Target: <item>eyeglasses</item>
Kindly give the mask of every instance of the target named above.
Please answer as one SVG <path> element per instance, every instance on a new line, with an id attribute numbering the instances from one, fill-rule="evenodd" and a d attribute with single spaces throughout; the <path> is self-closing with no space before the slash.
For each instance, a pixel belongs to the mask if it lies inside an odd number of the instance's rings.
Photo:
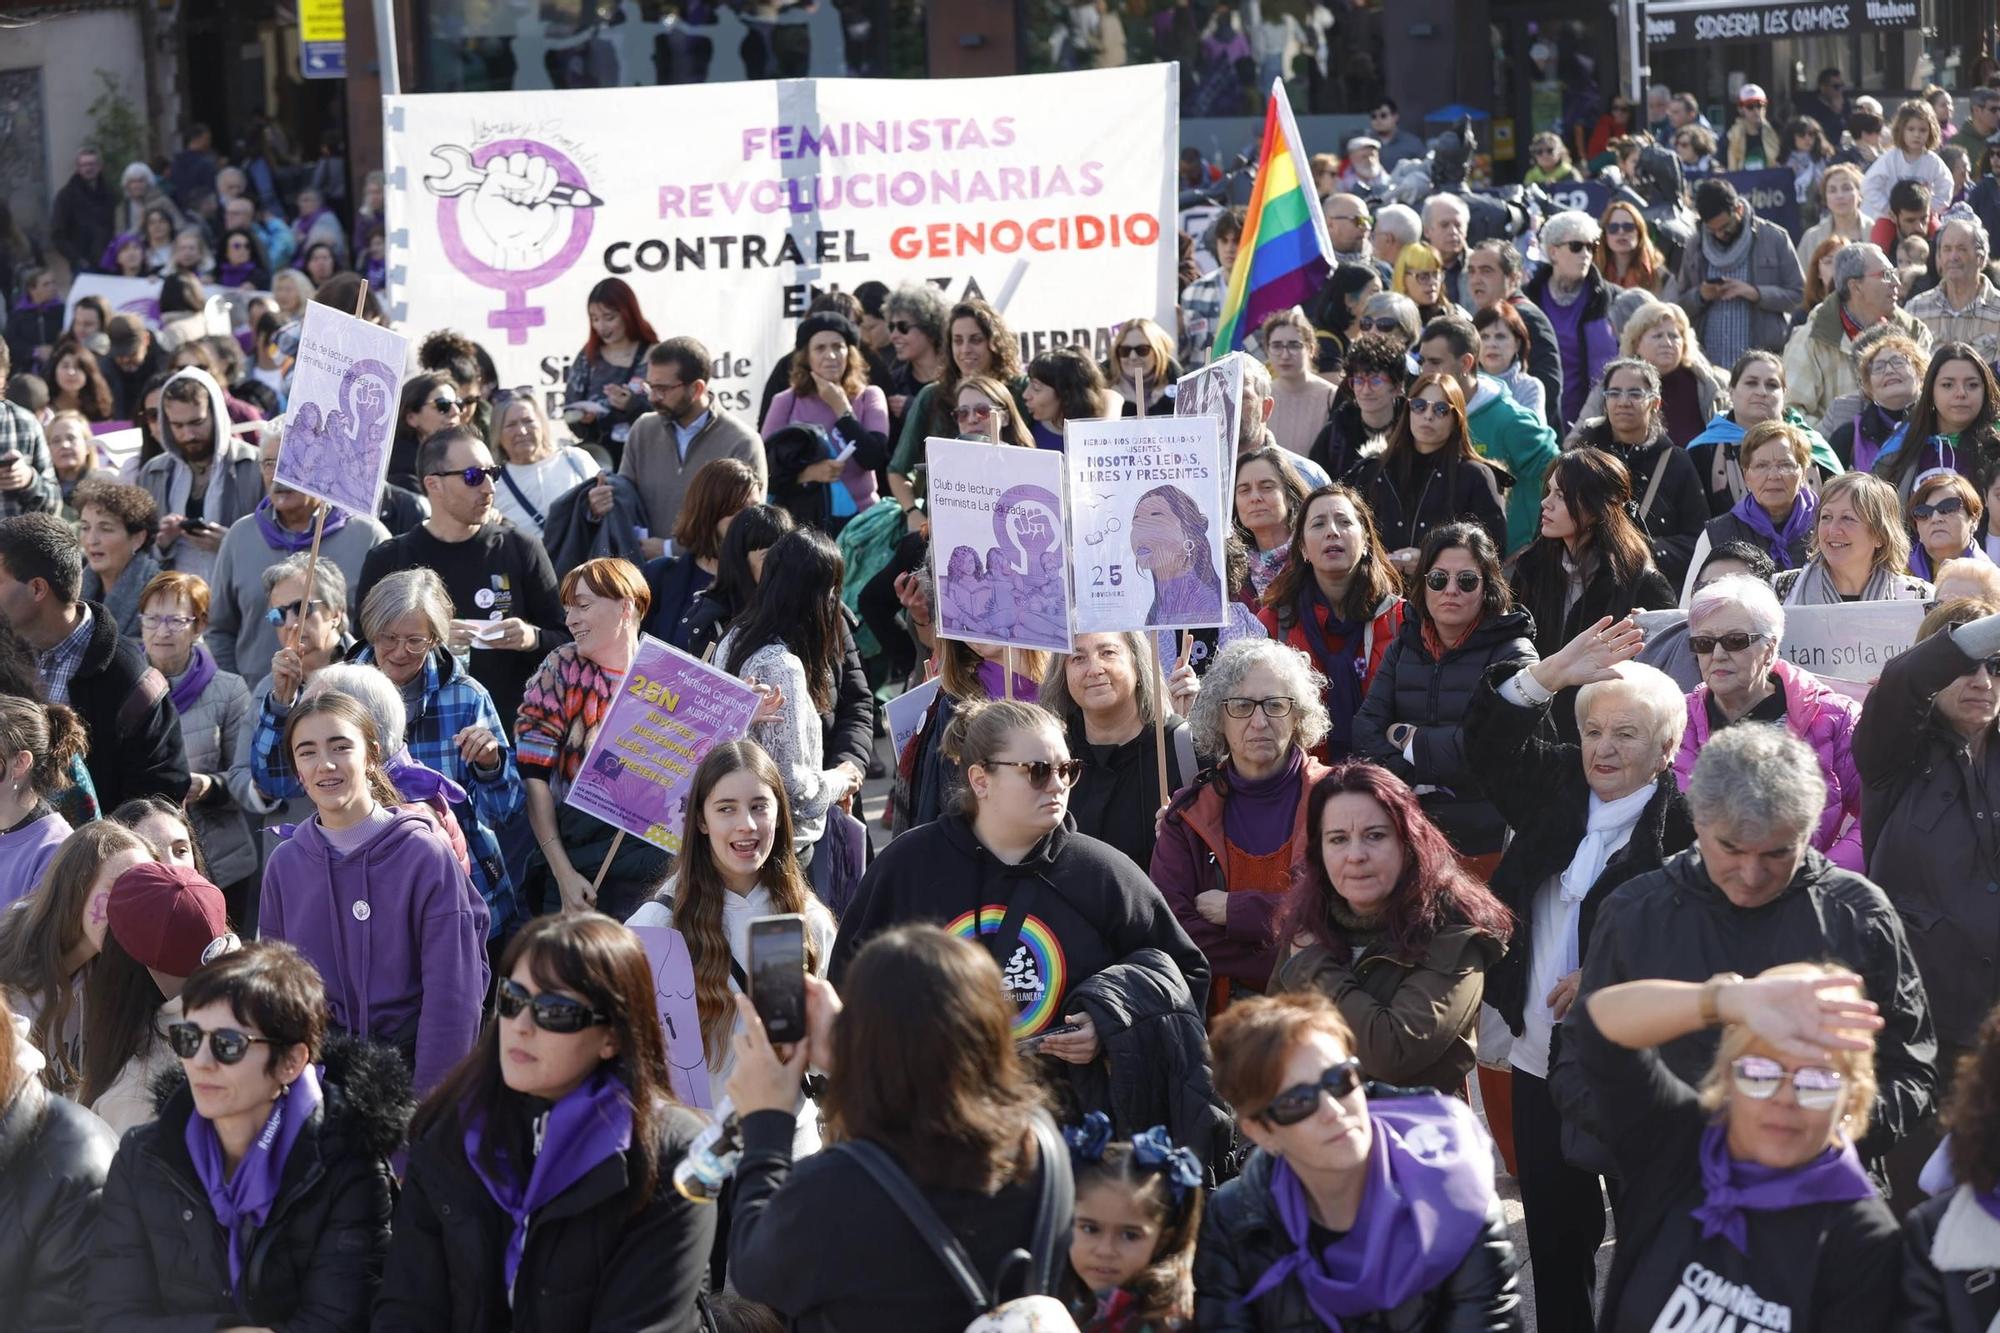
<path id="1" fill-rule="evenodd" d="M 1459 592 L 1470 593 L 1477 591 L 1483 583 L 1483 577 L 1478 571 L 1462 570 L 1456 572 L 1455 580 Z M 1433 569 L 1425 575 L 1424 582 L 1428 589 L 1435 592 L 1443 592 L 1453 583 L 1454 577 L 1451 572 Z"/>
<path id="2" fill-rule="evenodd" d="M 1223 699 L 1224 712 L 1232 718 L 1243 719 L 1251 717 L 1260 707 L 1268 718 L 1282 719 L 1290 715 L 1295 706 L 1295 700 L 1288 696 L 1275 696 L 1266 698 L 1230 697 Z"/>
<path id="3" fill-rule="evenodd" d="M 1350 385 L 1357 390 L 1366 389 L 1373 391 L 1383 391 L 1392 388 L 1392 382 L 1388 376 L 1378 373 L 1366 373 L 1351 376 L 1349 380 Z"/>
<path id="4" fill-rule="evenodd" d="M 1632 234 L 1638 231 L 1638 224 L 1630 221 L 1619 220 L 1605 223 L 1603 229 L 1606 233 L 1615 235 Z"/>
<path id="5" fill-rule="evenodd" d="M 489 467 L 472 466 L 456 471 L 438 471 L 426 475 L 432 477 L 459 477 L 468 487 L 477 488 L 484 483 L 496 483 L 503 474 L 505 468 L 497 465 Z"/>
<path id="6" fill-rule="evenodd" d="M 1414 416 L 1422 416 L 1426 414 L 1441 418 L 1450 415 L 1453 409 L 1449 402 L 1441 399 L 1437 400 L 1414 398 L 1409 401 L 1408 406 Z"/>
<path id="7" fill-rule="evenodd" d="M 395 650 L 414 656 L 426 655 L 439 641 L 427 634 L 398 635 L 384 634 L 372 637 L 371 641 L 380 654 Z"/>
<path id="8" fill-rule="evenodd" d="M 273 626 L 280 626 L 293 619 L 300 617 L 307 610 L 307 604 L 303 599 L 272 607 L 265 614 L 266 622 Z M 312 606 L 323 607 L 325 603 L 313 598 Z"/>
<path id="9" fill-rule="evenodd" d="M 978 405 L 969 407 L 962 406 L 955 409 L 954 414 L 956 420 L 961 424 L 973 421 L 984 421 L 989 419 L 993 414 L 995 410 L 991 405 Z"/>
<path id="10" fill-rule="evenodd" d="M 1771 476 L 1800 475 L 1803 470 L 1796 460 L 1788 457 L 1758 463 L 1746 469 L 1746 476 Z"/>
<path id="11" fill-rule="evenodd" d="M 1378 318 L 1362 317 L 1357 322 L 1357 327 L 1362 333 L 1375 332 L 1387 333 L 1403 331 L 1400 323 L 1395 317 Z"/>
<path id="12" fill-rule="evenodd" d="M 1365 230 L 1372 227 L 1372 219 L 1365 215 L 1355 215 L 1337 214 L 1328 217 L 1327 222 L 1342 222 L 1350 224 Z"/>
<path id="13" fill-rule="evenodd" d="M 1965 506 L 1962 498 L 1957 496 L 1950 496 L 1935 502 L 1929 502 L 1913 505 L 1910 512 L 1913 519 L 1921 520 L 1937 515 L 1948 515 L 1962 512 Z"/>
<path id="14" fill-rule="evenodd" d="M 220 1028 L 207 1032 L 195 1023 L 183 1021 L 171 1024 L 165 1029 L 169 1044 L 175 1055 L 184 1060 L 192 1060 L 198 1057 L 205 1037 L 217 1062 L 223 1065 L 235 1065 L 243 1059 L 253 1044 L 274 1044 L 270 1038 L 250 1035 L 233 1028 Z"/>
<path id="15" fill-rule="evenodd" d="M 1267 344 L 1267 351 L 1273 355 L 1281 353 L 1292 354 L 1304 353 L 1305 345 L 1302 341 L 1288 341 L 1280 342 L 1274 341 Z"/>
<path id="16" fill-rule="evenodd" d="M 1886 353 L 1877 356 L 1867 364 L 1870 375 L 1877 375 L 1890 371 L 1901 371 L 1908 372 L 1913 370 L 1912 364 L 1906 357 Z"/>
<path id="17" fill-rule="evenodd" d="M 905 320 L 896 320 L 889 323 L 888 327 L 895 333 L 907 335 L 917 327 L 912 322 Z"/>
<path id="18" fill-rule="evenodd" d="M 1294 1086 L 1281 1092 L 1258 1114 L 1259 1118 L 1276 1127 L 1288 1127 L 1304 1121 L 1318 1111 L 1322 1094 L 1330 1096 L 1337 1101 L 1352 1095 L 1361 1082 L 1359 1061 L 1350 1058 L 1331 1066 L 1315 1081 Z"/>
<path id="19" fill-rule="evenodd" d="M 148 631 L 164 629 L 175 632 L 184 631 L 196 623 L 196 617 L 176 614 L 142 614 L 140 620 L 142 627 Z"/>
<path id="20" fill-rule="evenodd" d="M 1567 250 L 1576 254 L 1586 253 L 1592 249 L 1592 243 L 1579 240 L 1568 241 L 1556 243 L 1553 248 Z"/>
<path id="21" fill-rule="evenodd" d="M 1770 636 L 1765 634 L 1736 631 L 1717 636 L 1713 635 L 1689 636 L 1688 645 L 1697 656 L 1706 656 L 1712 654 L 1718 646 L 1727 652 L 1732 654 L 1744 652 L 1753 644 L 1767 640 Z"/>
<path id="22" fill-rule="evenodd" d="M 452 414 L 457 412 L 461 406 L 460 402 L 455 398 L 440 395 L 430 400 L 429 404 L 433 409 L 442 414 Z"/>
<path id="23" fill-rule="evenodd" d="M 499 982 L 496 995 L 496 1009 L 501 1019 L 510 1021 L 518 1017 L 525 1008 L 530 1010 L 534 1025 L 546 1032 L 563 1035 L 577 1033 L 595 1025 L 609 1023 L 609 1015 L 575 999 L 551 993 L 532 994 L 510 978 Z"/>
<path id="24" fill-rule="evenodd" d="M 1649 400 L 1654 396 L 1651 390 L 1644 387 L 1620 387 L 1603 389 L 1602 394 L 1607 402 L 1620 401 L 1641 402 Z"/>
<path id="25" fill-rule="evenodd" d="M 1064 789 L 1073 786 L 1078 779 L 1083 768 L 1082 761 L 1074 760 L 1058 763 L 1044 760 L 1030 761 L 1018 761 L 994 759 L 985 762 L 984 767 L 1015 767 L 1023 770 L 1032 786 L 1039 790 L 1046 790 L 1052 778 L 1059 778 Z"/>
<path id="26" fill-rule="evenodd" d="M 1125 345 L 1118 348 L 1120 359 L 1150 356 L 1151 350 L 1149 345 Z"/>
<path id="27" fill-rule="evenodd" d="M 1819 1066 L 1803 1066 L 1787 1074 L 1779 1062 L 1767 1057 L 1750 1055 L 1740 1057 L 1731 1063 L 1732 1078 L 1737 1091 L 1754 1100 L 1768 1100 L 1775 1096 L 1780 1086 L 1787 1081 L 1791 1084 L 1797 1104 L 1806 1110 L 1829 1110 L 1838 1104 L 1845 1078 L 1838 1070 Z"/>
<path id="28" fill-rule="evenodd" d="M 1440 269 L 1432 268 L 1419 269 L 1415 268 L 1406 269 L 1406 276 L 1413 280 L 1437 280 L 1441 279 L 1442 274 Z"/>

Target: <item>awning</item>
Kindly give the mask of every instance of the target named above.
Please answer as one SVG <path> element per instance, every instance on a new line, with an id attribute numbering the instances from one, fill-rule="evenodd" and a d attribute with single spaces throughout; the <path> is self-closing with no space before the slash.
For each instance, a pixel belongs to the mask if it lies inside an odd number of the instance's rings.
<path id="1" fill-rule="evenodd" d="M 1920 0 L 1654 0 L 1644 6 L 1647 46 L 1655 48 L 1691 47 L 1725 41 L 1768 41 L 1790 37 L 1821 37 L 1911 29 L 1920 26 Z"/>

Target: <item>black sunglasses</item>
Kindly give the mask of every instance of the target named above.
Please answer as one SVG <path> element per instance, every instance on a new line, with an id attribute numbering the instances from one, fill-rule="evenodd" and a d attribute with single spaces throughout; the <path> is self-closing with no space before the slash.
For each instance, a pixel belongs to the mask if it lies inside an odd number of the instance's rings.
<path id="1" fill-rule="evenodd" d="M 433 477 L 457 476 L 469 487 L 477 488 L 483 481 L 497 484 L 505 469 L 498 465 L 489 467 L 470 466 L 459 471 L 442 471 L 426 474 Z"/>
<path id="2" fill-rule="evenodd" d="M 290 620 L 300 616 L 307 610 L 307 602 L 302 599 L 269 608 L 265 614 L 266 622 L 273 626 L 281 626 Z M 323 607 L 325 603 L 319 599 L 312 599 L 312 606 Z"/>
<path id="3" fill-rule="evenodd" d="M 1286 1127 L 1300 1123 L 1316 1113 L 1323 1093 L 1339 1101 L 1351 1095 L 1362 1081 L 1358 1059 L 1350 1058 L 1331 1066 L 1314 1082 L 1297 1085 L 1280 1092 L 1257 1117 L 1276 1127 Z"/>
<path id="4" fill-rule="evenodd" d="M 206 1032 L 195 1023 L 183 1021 L 169 1025 L 166 1032 L 170 1047 L 178 1058 L 189 1060 L 197 1058 L 205 1037 L 217 1062 L 223 1065 L 235 1065 L 243 1059 L 254 1043 L 274 1044 L 270 1038 L 250 1035 L 233 1028 L 221 1028 Z"/>
<path id="5" fill-rule="evenodd" d="M 1479 572 L 1469 570 L 1456 571 L 1455 579 L 1458 590 L 1465 593 L 1470 593 L 1479 589 L 1484 579 Z M 1426 574 L 1424 580 L 1425 586 L 1432 591 L 1443 592 L 1454 580 L 1453 574 L 1447 571 L 1434 569 Z"/>
<path id="6" fill-rule="evenodd" d="M 1561 249 L 1566 249 L 1574 253 L 1585 253 L 1592 249 L 1591 243 L 1579 240 L 1572 240 L 1558 243 L 1552 248 Z"/>
<path id="7" fill-rule="evenodd" d="M 1913 519 L 1921 520 L 1937 515 L 1948 515 L 1962 512 L 1965 505 L 1961 496 L 1949 496 L 1933 503 L 1928 502 L 1912 505 L 1911 514 Z"/>
<path id="8" fill-rule="evenodd" d="M 1378 318 L 1362 317 L 1357 322 L 1357 329 L 1362 333 L 1377 332 L 1402 332 L 1402 326 L 1396 318 Z"/>
<path id="9" fill-rule="evenodd" d="M 906 335 L 917 327 L 912 322 L 905 320 L 890 321 L 889 327 L 894 333 Z"/>
<path id="10" fill-rule="evenodd" d="M 1016 767 L 1022 769 L 1035 789 L 1046 790 L 1052 777 L 1059 777 L 1065 788 L 1073 786 L 1079 777 L 1083 767 L 1082 761 L 1071 760 L 1058 764 L 1047 761 L 1013 761 L 994 759 L 986 762 L 985 767 Z"/>
<path id="11" fill-rule="evenodd" d="M 510 1021 L 518 1017 L 524 1008 L 530 1010 L 533 1023 L 542 1030 L 556 1034 L 574 1034 L 595 1025 L 609 1023 L 609 1016 L 575 999 L 551 993 L 532 994 L 509 977 L 497 984 L 496 1009 L 501 1019 Z"/>
<path id="12" fill-rule="evenodd" d="M 460 409 L 462 403 L 457 399 L 440 395 L 430 400 L 429 405 L 435 410 L 441 413 L 454 413 Z"/>
<path id="13" fill-rule="evenodd" d="M 1755 643 L 1763 641 L 1770 636 L 1762 634 L 1737 631 L 1719 635 L 1706 635 L 1690 636 L 1688 643 L 1691 650 L 1700 657 L 1711 654 L 1718 645 L 1731 654 L 1743 652 Z"/>
<path id="14" fill-rule="evenodd" d="M 1604 224 L 1604 230 L 1609 234 L 1629 234 L 1636 233 L 1638 229 L 1638 224 L 1628 221 L 1612 221 Z"/>

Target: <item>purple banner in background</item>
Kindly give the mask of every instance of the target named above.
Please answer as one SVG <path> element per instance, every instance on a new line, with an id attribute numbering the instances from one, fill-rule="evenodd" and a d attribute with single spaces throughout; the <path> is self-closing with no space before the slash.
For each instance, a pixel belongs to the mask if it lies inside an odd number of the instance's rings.
<path id="1" fill-rule="evenodd" d="M 672 854 L 679 854 L 686 817 L 686 799 L 696 767 L 714 745 L 746 736 L 759 696 L 743 682 L 649 636 L 642 636 L 634 660 L 567 796 L 566 803 Z"/>

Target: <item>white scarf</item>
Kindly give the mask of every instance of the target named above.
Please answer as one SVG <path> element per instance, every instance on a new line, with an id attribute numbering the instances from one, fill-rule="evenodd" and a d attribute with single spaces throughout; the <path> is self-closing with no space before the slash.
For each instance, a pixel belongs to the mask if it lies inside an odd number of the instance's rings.
<path id="1" fill-rule="evenodd" d="M 1628 843 L 1634 828 L 1657 788 L 1651 781 L 1626 796 L 1607 802 L 1593 793 L 1590 797 L 1586 832 L 1560 879 L 1560 896 L 1569 909 L 1562 941 L 1563 954 L 1558 976 L 1566 976 L 1580 967 L 1579 920 L 1581 903 L 1602 874 L 1608 861 Z"/>

